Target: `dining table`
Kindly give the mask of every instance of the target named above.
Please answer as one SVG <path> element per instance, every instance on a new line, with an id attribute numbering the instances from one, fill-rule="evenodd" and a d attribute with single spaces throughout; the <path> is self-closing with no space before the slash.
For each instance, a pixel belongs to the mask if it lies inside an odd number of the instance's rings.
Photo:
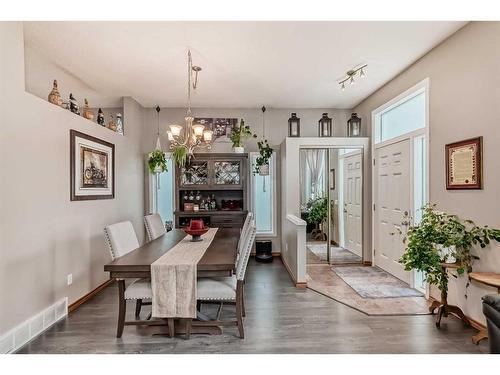
<path id="1" fill-rule="evenodd" d="M 122 279 L 151 278 L 151 265 L 173 248 L 187 235 L 184 230 L 175 228 L 156 239 L 146 243 L 125 255 L 112 261 L 104 266 L 104 271 L 109 273 L 111 278 Z M 197 278 L 231 276 L 234 271 L 238 243 L 240 236 L 240 228 L 218 228 L 214 238 L 197 264 Z M 222 334 L 222 328 L 211 323 L 205 315 L 198 311 L 196 319 L 192 321 L 191 333 Z M 166 320 L 153 318 L 146 320 L 137 320 L 126 323 L 129 325 L 141 325 L 158 326 L 167 325 Z M 175 323 L 175 334 L 181 334 L 185 332 L 185 322 Z M 124 296 L 120 295 L 120 302 Z M 122 295 L 124 290 L 119 290 Z"/>

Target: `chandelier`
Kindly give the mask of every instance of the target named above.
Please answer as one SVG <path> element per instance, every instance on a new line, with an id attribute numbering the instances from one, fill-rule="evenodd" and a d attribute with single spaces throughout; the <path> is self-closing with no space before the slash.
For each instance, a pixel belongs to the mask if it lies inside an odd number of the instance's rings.
<path id="1" fill-rule="evenodd" d="M 188 53 L 188 96 L 187 111 L 185 119 L 185 125 L 183 126 L 175 124 L 169 125 L 170 130 L 167 131 L 168 140 L 170 141 L 170 149 L 184 147 L 190 156 L 192 156 L 196 148 L 204 148 L 211 149 L 213 138 L 213 131 L 200 124 L 193 124 L 194 118 L 192 117 L 191 106 L 191 90 L 195 90 L 197 88 L 198 74 L 202 69 L 198 66 L 193 66 L 190 50 Z"/>

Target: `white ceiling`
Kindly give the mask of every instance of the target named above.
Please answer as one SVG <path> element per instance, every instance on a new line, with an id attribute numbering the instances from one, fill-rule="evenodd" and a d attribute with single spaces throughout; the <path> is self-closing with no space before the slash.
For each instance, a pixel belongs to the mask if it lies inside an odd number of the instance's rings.
<path id="1" fill-rule="evenodd" d="M 199 77 L 199 86 L 193 97 L 193 107 L 245 108 L 259 108 L 262 104 L 277 108 L 351 108 L 465 24 L 461 22 L 331 22 L 25 22 L 25 41 L 28 46 L 35 48 L 85 83 L 88 87 L 109 97 L 132 96 L 145 106 L 181 107 L 186 105 L 187 75 L 186 68 L 187 48 L 191 48 L 194 64 L 203 67 Z M 351 68 L 364 63 L 368 64 L 367 77 L 342 92 L 337 82 Z"/>

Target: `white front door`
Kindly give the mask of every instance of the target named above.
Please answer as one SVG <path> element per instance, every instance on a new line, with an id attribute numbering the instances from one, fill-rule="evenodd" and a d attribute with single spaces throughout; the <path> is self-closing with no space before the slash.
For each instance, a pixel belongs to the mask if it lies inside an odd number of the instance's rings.
<path id="1" fill-rule="evenodd" d="M 401 141 L 378 148 L 375 152 L 375 176 L 376 180 L 374 186 L 376 190 L 375 195 L 375 223 L 374 228 L 375 264 L 395 276 L 410 284 L 410 272 L 404 271 L 403 266 L 399 262 L 405 248 L 399 231 L 405 212 L 409 212 L 411 206 L 410 143 L 410 139 Z"/>
<path id="2" fill-rule="evenodd" d="M 344 215 L 344 236 L 346 249 L 361 257 L 362 257 L 362 155 L 359 151 L 352 155 L 346 155 L 343 159 L 343 177 L 344 205 L 343 209 Z"/>

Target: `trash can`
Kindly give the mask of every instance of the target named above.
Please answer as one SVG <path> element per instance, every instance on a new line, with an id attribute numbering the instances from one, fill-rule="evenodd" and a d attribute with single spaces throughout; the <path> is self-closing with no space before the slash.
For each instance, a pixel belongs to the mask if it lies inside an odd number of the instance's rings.
<path id="1" fill-rule="evenodd" d="M 265 263 L 269 263 L 273 261 L 272 250 L 272 242 L 270 241 L 256 241 L 256 261 L 258 262 Z"/>

